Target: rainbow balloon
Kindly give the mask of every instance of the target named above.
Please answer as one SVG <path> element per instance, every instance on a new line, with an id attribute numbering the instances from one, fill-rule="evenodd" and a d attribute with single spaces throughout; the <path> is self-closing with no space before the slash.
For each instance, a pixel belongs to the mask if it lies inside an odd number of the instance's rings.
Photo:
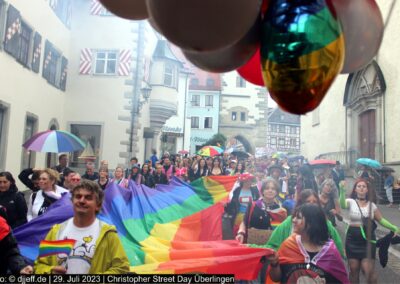
<path id="1" fill-rule="evenodd" d="M 344 59 L 344 40 L 340 25 L 335 15 L 332 14 L 325 0 L 275 0 L 270 3 L 263 21 L 261 53 L 262 68 L 264 81 L 272 98 L 276 101 L 281 108 L 291 113 L 302 114 L 313 110 L 319 105 L 335 78 L 342 68 Z"/>

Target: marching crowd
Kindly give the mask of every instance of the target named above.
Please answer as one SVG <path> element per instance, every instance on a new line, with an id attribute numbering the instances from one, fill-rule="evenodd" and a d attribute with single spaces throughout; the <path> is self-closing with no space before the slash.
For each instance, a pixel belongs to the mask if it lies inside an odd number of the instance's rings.
<path id="1" fill-rule="evenodd" d="M 25 169 L 17 176 L 32 192 L 27 202 L 17 187 L 13 175 L 7 171 L 0 174 L 0 274 L 11 273 L 120 273 L 129 273 L 129 263 L 114 227 L 104 223 L 96 218 L 102 204 L 104 193 L 109 183 L 115 183 L 126 189 L 131 182 L 153 188 L 160 184 L 168 184 L 173 177 L 189 182 L 205 176 L 237 176 L 237 181 L 230 194 L 223 217 L 224 239 L 235 239 L 250 246 L 271 248 L 276 252 L 266 259 L 257 282 L 273 281 L 285 283 L 292 283 L 309 277 L 320 283 L 359 283 L 361 270 L 369 283 L 377 283 L 377 278 L 374 267 L 377 243 L 375 234 L 376 222 L 392 232 L 391 238 L 398 238 L 399 229 L 384 218 L 376 205 L 374 189 L 370 185 L 369 177 L 361 172 L 353 187 L 351 195 L 346 198 L 344 173 L 339 162 L 333 167 L 327 167 L 315 172 L 302 156 L 291 157 L 281 156 L 257 158 L 247 155 L 242 156 L 225 153 L 221 156 L 209 157 L 165 154 L 159 159 L 154 151 L 152 156 L 140 165 L 137 158 L 132 158 L 128 168 L 116 167 L 113 173 L 109 172 L 107 161 L 101 161 L 98 173 L 91 161 L 86 164 L 86 171 L 82 176 L 68 167 L 68 157 L 64 154 L 59 156 L 59 164 L 52 169 Z M 80 246 L 85 247 L 85 254 L 72 259 L 57 259 L 56 255 L 36 259 L 34 268 L 26 263 L 19 253 L 16 241 L 12 234 L 13 229 L 40 216 L 66 192 L 70 192 L 75 215 L 65 222 L 53 227 L 46 237 L 47 241 L 78 239 L 84 239 L 83 243 L 73 245 L 76 250 Z M 340 212 L 348 208 L 350 219 L 344 246 L 336 229 L 336 222 L 343 219 Z M 83 237 L 89 230 L 91 239 Z"/>

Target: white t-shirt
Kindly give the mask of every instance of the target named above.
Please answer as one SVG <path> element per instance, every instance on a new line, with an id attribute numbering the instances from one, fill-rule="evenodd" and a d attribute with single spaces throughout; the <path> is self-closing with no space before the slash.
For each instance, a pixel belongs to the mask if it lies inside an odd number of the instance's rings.
<path id="1" fill-rule="evenodd" d="M 27 216 L 27 220 L 30 221 L 38 216 L 40 210 L 44 202 L 43 191 L 41 190 L 40 190 L 36 192 L 36 196 L 32 205 L 32 197 L 34 193 L 32 193 L 29 199 Z M 62 187 L 56 185 L 56 189 L 54 193 L 53 191 L 45 192 L 44 194 L 46 194 L 50 197 L 54 199 L 58 199 L 61 198 L 62 194 L 70 191 Z"/>
<path id="2" fill-rule="evenodd" d="M 68 239 L 72 239 L 76 240 L 74 247 L 69 256 L 62 254 L 58 255 L 59 263 L 67 267 L 67 274 L 87 274 L 89 271 L 91 266 L 91 262 L 95 252 L 96 246 L 96 242 L 99 236 L 100 232 L 100 221 L 96 218 L 94 222 L 90 226 L 81 228 L 76 227 L 73 223 L 73 217 L 67 221 L 67 225 L 59 235 L 58 240 Z"/>
<path id="3" fill-rule="evenodd" d="M 369 216 L 369 218 L 374 219 L 374 215 L 377 208 L 377 206 L 372 202 L 370 207 L 370 202 L 367 202 L 367 206 L 359 208 L 355 199 L 346 199 L 346 201 L 349 206 L 349 214 L 350 220 L 349 225 L 362 225 L 361 215 L 360 212 L 360 208 L 364 218 Z M 369 210 L 371 206 L 371 211 L 369 215 Z"/>

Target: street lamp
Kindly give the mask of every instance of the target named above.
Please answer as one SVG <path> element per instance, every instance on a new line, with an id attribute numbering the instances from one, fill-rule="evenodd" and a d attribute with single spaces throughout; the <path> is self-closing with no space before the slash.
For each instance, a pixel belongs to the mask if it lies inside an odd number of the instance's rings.
<path id="1" fill-rule="evenodd" d="M 139 101 L 138 109 L 137 111 L 139 114 L 139 112 L 144 104 L 147 103 L 149 98 L 150 98 L 152 88 L 151 90 L 151 88 L 146 86 L 146 87 L 141 88 L 141 93 L 144 99 L 144 101 Z"/>

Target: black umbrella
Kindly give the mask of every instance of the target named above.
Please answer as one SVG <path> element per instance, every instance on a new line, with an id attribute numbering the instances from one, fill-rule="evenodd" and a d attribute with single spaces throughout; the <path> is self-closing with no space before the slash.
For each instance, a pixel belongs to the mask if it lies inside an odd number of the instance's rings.
<path id="1" fill-rule="evenodd" d="M 395 170 L 393 168 L 385 166 L 381 167 L 383 168 L 377 169 L 377 171 L 384 172 L 395 172 Z"/>
<path id="2" fill-rule="evenodd" d="M 239 150 L 235 150 L 230 153 L 235 156 L 239 159 L 247 159 L 250 155 L 250 154 L 244 151 Z"/>

